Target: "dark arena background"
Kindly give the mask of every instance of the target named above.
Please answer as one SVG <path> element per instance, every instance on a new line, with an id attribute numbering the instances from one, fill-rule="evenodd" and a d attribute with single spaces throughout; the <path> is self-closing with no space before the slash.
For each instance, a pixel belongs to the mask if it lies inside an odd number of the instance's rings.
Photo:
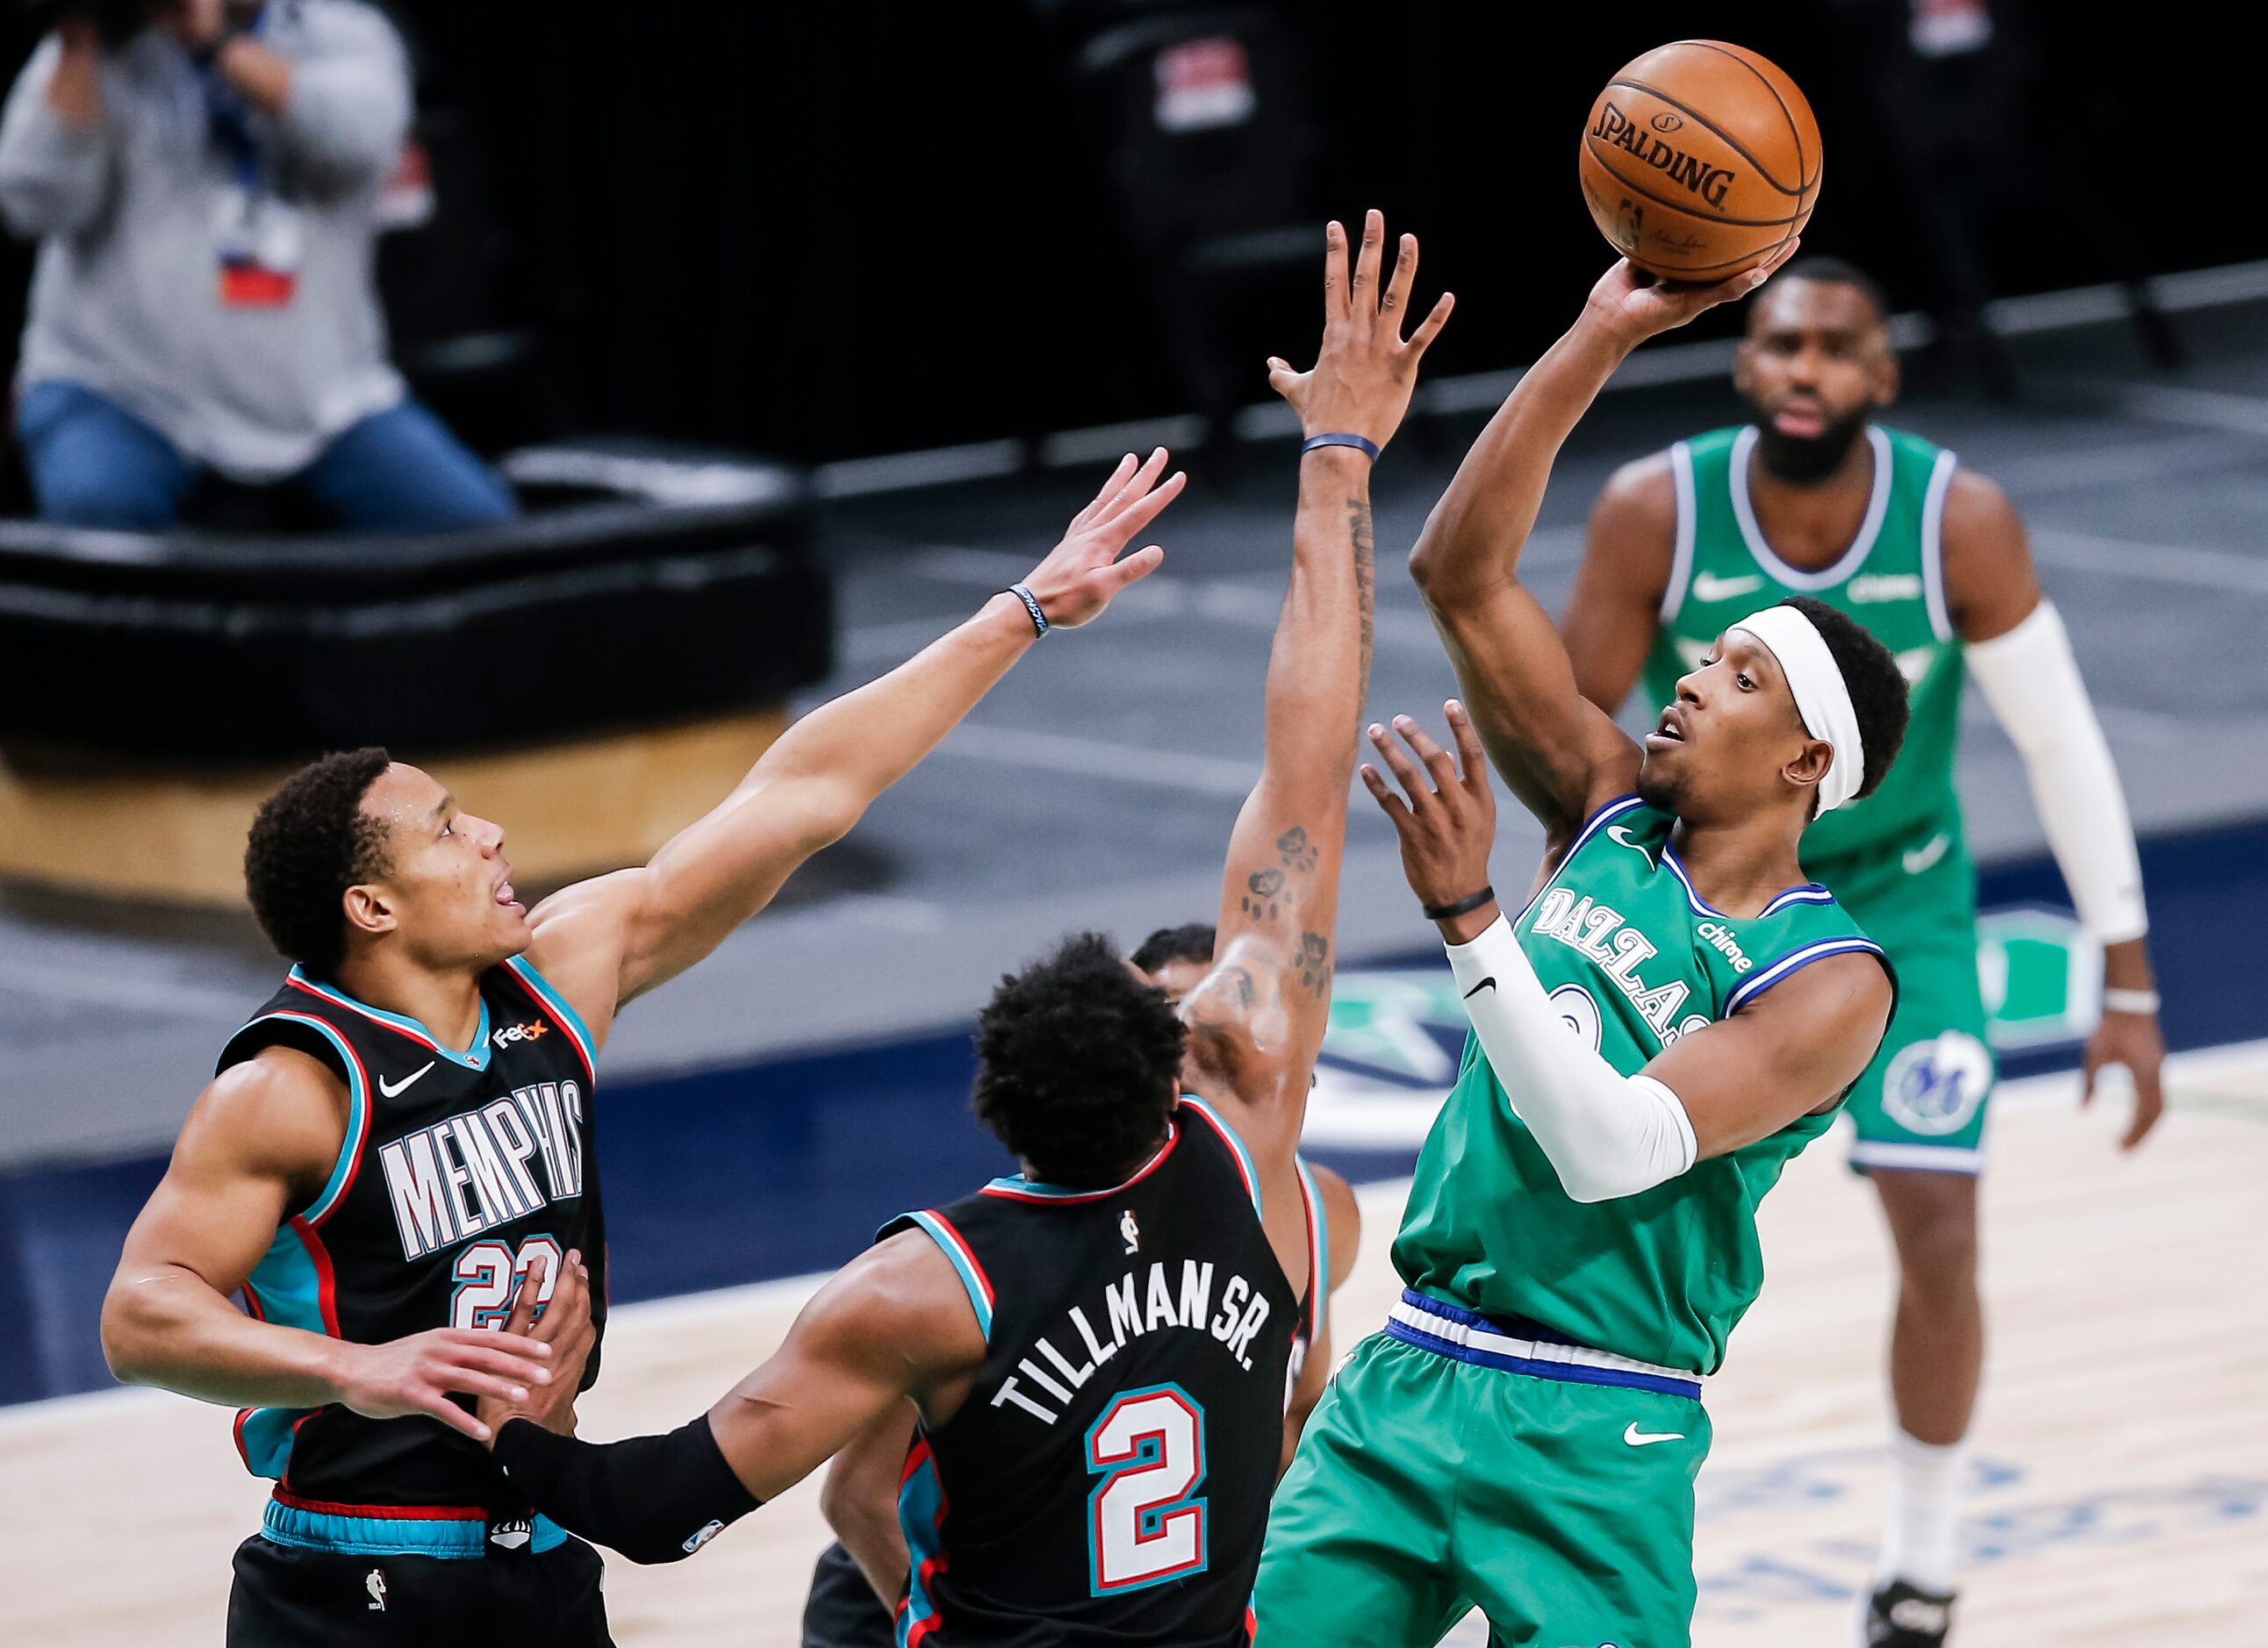
<path id="1" fill-rule="evenodd" d="M 2268 224 L 2252 195 L 2242 85 L 2217 73 L 2226 8 L 2007 0 L 1748 0 L 1742 4 L 969 3 L 924 8 L 387 3 L 415 70 L 417 111 L 374 252 L 393 356 L 414 393 L 518 491 L 516 520 L 409 538 L 348 534 L 294 495 L 201 480 L 176 530 L 129 533 L 42 522 L 12 441 L 0 467 L 0 1642 L 210 1643 L 265 1490 L 237 1467 L 226 1410 L 113 1382 L 96 1333 L 106 1284 L 219 1046 L 282 972 L 245 908 L 239 865 L 251 805 L 291 767 L 327 749 L 383 741 L 504 825 L 531 891 L 637 861 L 722 796 L 792 717 L 890 669 L 1029 570 L 1121 452 L 1167 445 L 1191 485 L 1154 530 L 1167 562 L 1091 629 L 1053 637 L 715 957 L 627 1012 L 604 1052 L 600 1114 L 616 1321 L 585 1435 L 674 1426 L 772 1350 L 800 1303 L 885 1220 L 1010 1169 L 968 1115 L 973 1013 L 998 977 L 1079 927 L 1120 940 L 1214 914 L 1227 831 L 1259 766 L 1261 687 L 1287 567 L 1299 427 L 1266 387 L 1264 357 L 1310 358 L 1322 224 L 1374 207 L 1424 239 L 1423 288 L 1460 299 L 1376 484 L 1379 583 L 1371 714 L 1437 715 L 1454 681 L 1403 557 L 1474 436 L 1610 261 L 1574 182 L 1583 114 L 1616 66 L 1669 39 L 1715 36 L 1764 52 L 1808 92 L 1828 158 L 1805 248 L 1859 263 L 1888 291 L 1906 386 L 1889 421 L 1952 448 L 2014 500 L 2093 694 L 2139 832 L 2166 1041 L 2169 1117 L 2127 1158 L 2122 1074 L 2082 1109 L 2076 1067 L 2101 1012 L 2102 953 L 2075 920 L 2016 750 L 1977 693 L 1964 704 L 1960 790 L 1981 879 L 1981 961 L 2000 1069 L 1983 1195 L 1990 1354 L 1963 1519 L 1962 1645 L 2255 1645 L 2268 1599 L 2268 1446 L 2256 1421 L 2268 1312 L 2258 1275 L 2268 1152 Z M 1797 1162 L 1762 1220 L 1771 1279 L 1710 1396 L 1719 1444 L 1699 1481 L 1697 1644 L 1741 1648 L 1847 1641 L 1886 1498 L 1881 1352 L 1895 1274 L 1878 1212 L 1836 1136 Z M 1383 820 L 1359 791 L 1351 811 L 1332 1016 L 1306 1142 L 1360 1188 L 1363 1257 L 1335 1306 L 1340 1350 L 1378 1327 L 1395 1291 L 1386 1248 L 1467 1025 Z M 1735 306 L 1636 354 L 1567 445 L 1521 569 L 1555 616 L 1565 607 L 1591 500 L 1619 464 L 1745 415 L 1729 384 Z M 618 1641 L 792 1644 L 811 1560 L 828 1538 L 808 1482 L 687 1568 L 608 1570 Z M 13 370 L 35 245 L 0 249 L 0 346 Z M 1506 799 L 1496 872 L 1524 884 L 1541 835 Z M 12 76 L 51 21 L 30 7 L 0 14 Z"/>

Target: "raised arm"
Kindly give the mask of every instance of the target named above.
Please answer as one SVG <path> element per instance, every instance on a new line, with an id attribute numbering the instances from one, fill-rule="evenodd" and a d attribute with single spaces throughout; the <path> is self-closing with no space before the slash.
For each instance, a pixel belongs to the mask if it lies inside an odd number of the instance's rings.
<path id="1" fill-rule="evenodd" d="M 1554 843 L 1565 842 L 1596 805 L 1631 788 L 1640 749 L 1580 692 L 1566 651 L 1541 605 L 1518 578 L 1519 558 L 1535 523 L 1558 449 L 1627 353 L 1646 339 L 1684 324 L 1708 308 L 1754 291 L 1793 249 L 1793 245 L 1764 268 L 1708 286 L 1653 282 L 1624 261 L 1595 284 L 1576 324 L 1528 372 L 1476 442 L 1430 517 L 1410 558 L 1410 568 L 1434 618 L 1488 754 L 1516 796 L 1543 825 Z"/>
<path id="2" fill-rule="evenodd" d="M 1638 679 L 1655 637 L 1670 570 L 1676 522 L 1675 488 L 1668 454 L 1657 453 L 1619 468 L 1601 494 L 1589 520 L 1583 558 L 1560 627 L 1579 689 L 1585 698 L 1612 717 Z"/>
<path id="3" fill-rule="evenodd" d="M 1328 1018 L 1339 873 L 1354 746 L 1371 664 L 1374 583 L 1368 456 L 1361 448 L 1325 445 L 1303 452 L 1289 587 L 1270 653 L 1263 708 L 1265 747 L 1262 772 L 1234 826 L 1227 855 L 1213 971 L 1182 1001 L 1197 1089 L 1223 1105 L 1268 1168 L 1290 1173 L 1311 1071 Z M 1405 343 L 1401 331 L 1419 254 L 1415 237 L 1403 236 L 1391 278 L 1380 289 L 1384 222 L 1376 211 L 1367 214 L 1360 252 L 1350 269 L 1344 230 L 1336 222 L 1327 227 L 1323 338 L 1316 366 L 1304 374 L 1271 357 L 1270 382 L 1300 413 L 1304 436 L 1350 435 L 1382 449 L 1406 412 L 1421 356 L 1445 323 L 1454 300 L 1446 293 Z"/>
<path id="4" fill-rule="evenodd" d="M 548 1381 L 549 1347 L 503 1340 L 496 1332 L 436 1329 L 380 1345 L 363 1345 L 249 1315 L 232 1304 L 292 1214 L 305 1210 L 320 1196 L 343 1141 L 347 1104 L 342 1085 L 318 1061 L 290 1048 L 272 1048 L 217 1077 L 190 1110 L 165 1176 L 131 1228 L 100 1314 L 104 1354 L 116 1378 L 227 1405 L 317 1408 L 337 1402 L 373 1418 L 425 1414 L 482 1440 L 488 1434 L 470 1413 L 450 1400 L 451 1393 L 504 1394 Z"/>
<path id="5" fill-rule="evenodd" d="M 9 93 L 0 125 L 0 215 L 16 234 L 28 238 L 75 232 L 97 218 L 109 193 L 113 143 L 106 123 L 100 82 L 100 48 L 93 19 L 69 17 L 36 48 Z"/>
<path id="6" fill-rule="evenodd" d="M 1038 628 L 1020 596 L 1003 591 L 970 619 L 890 673 L 804 717 L 770 747 L 724 803 L 666 842 L 648 864 L 563 888 L 533 911 L 530 956 L 603 1039 L 619 1006 L 693 965 L 770 901 L 791 873 L 816 852 L 845 835 L 875 798 L 924 759 L 1035 644 Z M 1159 483 L 1167 459 L 1162 447 L 1138 468 L 1129 456 L 1026 582 L 1051 629 L 1076 627 L 1094 619 L 1117 592 L 1159 566 L 1164 552 L 1153 545 L 1122 560 L 1118 555 L 1182 489 L 1180 473 Z"/>

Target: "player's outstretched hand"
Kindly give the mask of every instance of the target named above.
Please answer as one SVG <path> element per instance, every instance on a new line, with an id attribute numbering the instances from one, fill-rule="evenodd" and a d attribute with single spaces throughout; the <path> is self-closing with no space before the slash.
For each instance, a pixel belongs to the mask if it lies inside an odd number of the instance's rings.
<path id="1" fill-rule="evenodd" d="M 1182 489 L 1187 475 L 1177 471 L 1160 483 L 1168 455 L 1161 446 L 1138 467 L 1131 453 L 1122 459 L 1094 500 L 1073 519 L 1063 539 L 1025 580 L 1052 628 L 1074 628 L 1094 620 L 1118 592 L 1153 570 L 1163 562 L 1163 548 L 1152 544 L 1120 560 L 1121 553 Z"/>
<path id="2" fill-rule="evenodd" d="M 1315 367 L 1300 373 L 1281 357 L 1269 357 L 1269 383 L 1300 414 L 1304 436 L 1342 432 L 1359 435 L 1383 449 L 1406 414 L 1423 355 L 1447 322 L 1455 299 L 1445 291 L 1407 341 L 1401 335 L 1419 256 L 1417 237 L 1403 234 L 1395 266 L 1381 291 L 1379 282 L 1385 229 L 1381 212 L 1366 212 L 1360 249 L 1350 271 L 1344 228 L 1335 220 L 1327 225 L 1322 342 Z"/>
<path id="3" fill-rule="evenodd" d="M 1393 725 L 1413 754 L 1404 754 L 1381 724 L 1370 725 L 1366 733 L 1407 796 L 1397 795 L 1375 768 L 1366 763 L 1360 769 L 1361 779 L 1396 829 L 1405 875 L 1423 906 L 1435 908 L 1463 902 L 1489 885 L 1489 862 L 1496 832 L 1496 809 L 1485 758 L 1465 706 L 1453 699 L 1444 706 L 1458 754 L 1454 758 L 1428 736 L 1410 716 L 1395 717 Z"/>
<path id="4" fill-rule="evenodd" d="M 1639 269 L 1626 260 L 1617 261 L 1595 284 L 1586 302 L 1585 319 L 1606 328 L 1627 348 L 1686 324 L 1711 307 L 1746 297 L 1756 290 L 1798 252 L 1800 236 L 1757 268 L 1714 283 L 1665 281 Z"/>
<path id="5" fill-rule="evenodd" d="M 517 1397 L 482 1396 L 476 1406 L 477 1417 L 493 1437 L 509 1418 L 524 1417 L 562 1435 L 572 1435 L 576 1422 L 574 1406 L 586 1361 L 597 1336 L 592 1320 L 588 1274 L 578 1249 L 568 1252 L 555 1286 L 547 1289 L 546 1256 L 537 1253 L 517 1285 L 502 1336 L 553 1346 L 550 1382 Z"/>
<path id="6" fill-rule="evenodd" d="M 453 1392 L 522 1401 L 554 1379 L 555 1347 L 548 1342 L 508 1338 L 491 1330 L 446 1328 L 431 1330 L 377 1345 L 339 1344 L 343 1366 L 336 1379 L 340 1402 L 353 1411 L 372 1418 L 393 1418 L 421 1414 L 430 1416 L 480 1442 L 490 1440 L 488 1426 L 450 1398 Z"/>

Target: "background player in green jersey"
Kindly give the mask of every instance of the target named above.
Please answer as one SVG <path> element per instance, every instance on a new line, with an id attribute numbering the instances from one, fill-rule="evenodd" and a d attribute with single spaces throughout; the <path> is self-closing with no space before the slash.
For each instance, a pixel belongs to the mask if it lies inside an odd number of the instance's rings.
<path id="1" fill-rule="evenodd" d="M 2136 847 L 2115 771 L 2055 607 L 2042 598 L 2021 520 L 2001 490 L 1930 443 L 1871 421 L 1895 397 L 1899 379 L 1877 289 L 1852 265 L 1811 258 L 1788 268 L 1751 309 L 1734 379 L 1757 422 L 1700 436 L 1622 469 L 1600 499 L 1565 631 L 1580 688 L 1611 713 L 1643 671 L 1649 702 L 1659 702 L 1733 617 L 1786 592 L 1812 595 L 1855 617 L 1896 653 L 1911 685 L 1912 723 L 1898 768 L 1868 800 L 1818 820 L 1803 838 L 1802 861 L 1892 956 L 1901 984 L 1897 1020 L 1848 1104 L 1857 1127 L 1852 1162 L 1876 1184 L 1900 1262 L 1900 1281 L 1889 1358 L 1895 1414 L 1892 1509 L 1867 1614 L 1870 1643 L 1911 1648 L 1943 1642 L 1950 1616 L 1962 1453 L 1984 1358 L 1975 1196 L 1992 1070 L 1977 962 L 1976 881 L 1953 779 L 1965 663 L 2024 758 L 2043 826 L 2082 919 L 2104 948 L 2105 1013 L 2086 1051 L 2087 1089 L 2106 1063 L 2131 1070 L 2138 1100 L 2125 1144 L 2136 1144 L 2160 1115 L 2161 1057 Z"/>
<path id="2" fill-rule="evenodd" d="M 1425 1146 L 1393 1259 L 1406 1287 L 1385 1331 L 1358 1346 L 1319 1403 L 1274 1506 L 1255 1606 L 1261 1644 L 1431 1644 L 1476 1604 L 1501 1644 L 1671 1648 L 1688 1640 L 1693 1604 L 1691 1483 L 1709 1446 L 1700 1387 L 1763 1282 L 1754 1212 L 1787 1159 L 1824 1129 L 1889 1024 L 1896 990 L 1881 952 L 1797 864 L 1805 825 L 1881 784 L 1905 730 L 1906 687 L 1891 654 L 1844 614 L 1801 598 L 1739 618 L 1678 691 L 1643 749 L 1578 693 L 1565 649 L 1517 570 L 1558 446 L 1631 347 L 1758 284 L 1765 270 L 1705 288 L 1651 285 L 1623 263 L 1597 283 L 1577 324 L 1526 374 L 1466 460 L 1422 534 L 1411 562 L 1473 709 L 1447 707 L 1462 767 L 1404 717 L 1395 723 L 1425 770 L 1371 728 L 1407 802 L 1367 768 L 1364 778 L 1396 827 L 1410 884 L 1441 929 L 1477 1037 Z M 1510 917 L 1487 883 L 1495 822 L 1482 747 L 1547 831 L 1547 851 L 1531 897 Z"/>

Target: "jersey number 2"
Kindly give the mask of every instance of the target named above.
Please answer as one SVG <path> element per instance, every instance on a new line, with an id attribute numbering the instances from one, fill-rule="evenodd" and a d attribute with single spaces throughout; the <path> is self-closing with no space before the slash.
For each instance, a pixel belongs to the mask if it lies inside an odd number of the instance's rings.
<path id="1" fill-rule="evenodd" d="M 462 1329 L 483 1329 L 501 1327 L 509 1315 L 513 1289 L 530 1269 L 531 1260 L 540 1253 L 546 1260 L 544 1282 L 537 1296 L 538 1313 L 555 1289 L 563 1257 L 558 1243 L 549 1235 L 529 1238 L 515 1254 L 501 1241 L 484 1241 L 465 1247 L 456 1257 L 453 1273 L 457 1284 L 452 1306 L 451 1327 Z"/>
<path id="2" fill-rule="evenodd" d="M 1206 1570 L 1206 1502 L 1196 1492 L 1206 1475 L 1202 1410 L 1178 1385 L 1167 1384 L 1119 1394 L 1086 1434 L 1087 1468 L 1103 1476 L 1089 1497 L 1088 1525 L 1092 1592 L 1099 1596 L 1135 1589 Z"/>

